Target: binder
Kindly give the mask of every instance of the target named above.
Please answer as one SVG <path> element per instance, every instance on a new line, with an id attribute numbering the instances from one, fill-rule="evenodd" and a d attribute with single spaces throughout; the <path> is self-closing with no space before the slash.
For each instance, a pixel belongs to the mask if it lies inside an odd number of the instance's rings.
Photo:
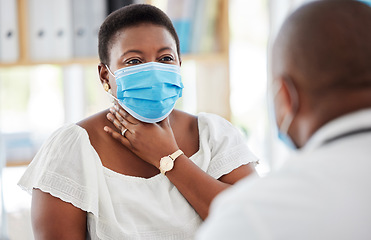
<path id="1" fill-rule="evenodd" d="M 53 47 L 52 35 L 53 27 L 53 11 L 51 10 L 55 1 L 45 0 L 29 0 L 29 35 L 29 41 L 30 57 L 32 61 L 46 61 L 51 59 L 54 50 Z"/>
<path id="2" fill-rule="evenodd" d="M 214 52 L 218 50 L 218 45 L 217 29 L 218 7 L 221 1 L 217 0 L 204 0 L 202 1 L 197 1 L 195 9 L 194 23 L 192 27 L 192 34 L 193 32 L 191 43 L 191 52 L 197 54 Z"/>
<path id="3" fill-rule="evenodd" d="M 190 52 L 193 53 L 197 54 L 201 52 L 201 43 L 204 36 L 205 29 L 207 28 L 207 18 L 205 13 L 207 12 L 208 0 L 203 0 L 201 1 L 196 1 L 194 12 L 192 28 L 191 33 L 192 31 L 190 46 Z"/>
<path id="4" fill-rule="evenodd" d="M 122 7 L 135 3 L 139 3 L 138 0 L 108 0 L 107 2 L 108 14 L 111 13 L 116 10 Z"/>
<path id="5" fill-rule="evenodd" d="M 19 42 L 17 12 L 17 0 L 0 0 L 0 58 L 0 62 L 16 62 L 19 57 Z"/>
<path id="6" fill-rule="evenodd" d="M 107 15 L 107 4 L 106 0 L 72 0 L 73 38 L 73 56 L 79 58 L 94 57 L 98 57 L 98 36 L 99 28 L 102 23 Z"/>
<path id="7" fill-rule="evenodd" d="M 218 9 L 220 2 L 219 0 L 207 0 L 207 8 L 206 13 L 204 13 L 206 17 L 205 21 L 206 23 L 206 27 L 203 32 L 203 35 L 200 48 L 200 53 L 206 53 L 217 52 L 218 50 L 217 34 L 216 29 L 217 27 Z"/>
<path id="8" fill-rule="evenodd" d="M 176 30 L 179 38 L 180 44 L 180 49 L 181 53 L 188 53 L 190 52 L 192 24 L 193 15 L 196 4 L 196 0 L 180 0 L 174 1 L 168 1 L 167 10 L 168 15 L 171 19 Z"/>
<path id="9" fill-rule="evenodd" d="M 72 3 L 73 25 L 73 56 L 77 58 L 83 58 L 89 55 L 89 43 L 88 45 L 89 38 L 88 34 L 89 30 L 88 27 L 90 23 L 88 21 L 88 17 L 89 5 L 91 4 L 89 0 L 73 0 Z"/>
<path id="10" fill-rule="evenodd" d="M 97 57 L 98 55 L 98 35 L 100 26 L 103 22 L 105 18 L 107 15 L 107 1 L 105 0 L 91 0 L 93 1 L 88 1 L 90 2 L 87 7 L 89 7 L 87 16 L 88 18 L 88 27 L 87 25 L 88 33 L 87 40 L 88 48 L 87 57 Z"/>
<path id="11" fill-rule="evenodd" d="M 51 60 L 66 60 L 71 59 L 73 55 L 72 48 L 72 25 L 71 0 L 59 0 L 57 1 L 50 1 L 53 2 L 51 12 L 52 10 L 53 19 L 49 19 L 52 21 L 51 46 L 52 44 Z"/>
<path id="12" fill-rule="evenodd" d="M 133 3 L 136 4 L 145 4 L 148 2 L 145 0 L 133 0 Z"/>

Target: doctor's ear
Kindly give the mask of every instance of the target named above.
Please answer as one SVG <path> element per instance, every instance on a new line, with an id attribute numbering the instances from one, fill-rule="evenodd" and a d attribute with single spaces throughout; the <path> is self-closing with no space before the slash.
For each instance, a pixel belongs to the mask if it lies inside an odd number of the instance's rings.
<path id="1" fill-rule="evenodd" d="M 280 83 L 276 85 L 280 88 L 276 90 L 277 92 L 275 98 L 276 98 L 276 102 L 280 109 L 281 109 L 280 113 L 284 116 L 287 114 L 295 114 L 297 110 L 298 106 L 298 96 L 296 88 L 291 78 L 287 76 L 283 76 L 276 80 Z"/>
<path id="2" fill-rule="evenodd" d="M 297 88 L 293 79 L 289 76 L 284 76 L 282 79 L 282 83 L 284 88 L 288 95 L 289 101 L 289 103 L 294 114 L 295 113 L 296 113 L 298 109 L 299 105 L 299 98 Z"/>

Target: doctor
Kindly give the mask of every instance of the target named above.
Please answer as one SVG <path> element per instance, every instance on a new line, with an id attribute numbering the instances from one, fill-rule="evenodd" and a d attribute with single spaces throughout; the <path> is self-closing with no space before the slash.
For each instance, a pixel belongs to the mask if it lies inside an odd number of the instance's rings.
<path id="1" fill-rule="evenodd" d="M 371 74 L 371 8 L 359 2 L 347 0 L 328 1 L 324 0 L 307 4 L 296 11 L 286 20 L 274 44 L 272 65 L 274 101 L 277 123 L 282 134 L 293 141 L 286 141 L 299 149 L 296 156 L 289 160 L 283 168 L 262 179 L 247 178 L 239 182 L 236 187 L 219 195 L 213 203 L 210 215 L 200 230 L 197 239 L 302 239 L 371 239 Z"/>
<path id="2" fill-rule="evenodd" d="M 349 0 L 324 0 L 310 3 L 298 9 L 287 19 L 279 33 L 273 48 L 272 70 L 275 113 L 279 132 L 287 144 L 297 150 L 297 154 L 280 169 L 263 178 L 249 176 L 223 192 L 214 199 L 210 214 L 199 232 L 197 239 L 203 240 L 248 239 L 358 239 L 371 239 L 371 8 L 360 2 Z M 129 115 L 120 110 L 124 118 L 121 122 L 129 132 L 121 141 L 137 155 L 159 156 L 168 154 L 168 149 L 177 146 L 167 120 L 159 124 L 145 124 L 135 123 Z M 148 140 L 154 136 L 158 139 L 157 143 Z"/>

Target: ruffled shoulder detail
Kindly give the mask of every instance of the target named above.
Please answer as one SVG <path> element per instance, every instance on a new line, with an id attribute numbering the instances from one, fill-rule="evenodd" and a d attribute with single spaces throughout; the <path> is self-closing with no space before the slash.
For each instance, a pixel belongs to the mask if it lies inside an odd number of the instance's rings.
<path id="1" fill-rule="evenodd" d="M 68 124 L 55 131 L 43 145 L 34 158 L 18 183 L 20 187 L 31 194 L 34 188 L 39 189 L 72 204 L 77 207 L 83 210 L 94 214 L 98 213 L 97 193 L 98 187 L 98 175 L 101 162 L 99 158 L 90 143 L 88 134 L 84 129 L 75 124 Z"/>
<path id="2" fill-rule="evenodd" d="M 217 179 L 226 174 L 227 174 L 240 166 L 251 162 L 258 163 L 258 158 L 251 152 L 246 143 L 246 141 L 238 129 L 225 119 L 217 115 L 208 113 L 201 113 L 197 116 L 199 117 L 200 147 L 204 152 L 209 151 L 210 153 L 210 163 L 207 168 L 207 173 Z"/>

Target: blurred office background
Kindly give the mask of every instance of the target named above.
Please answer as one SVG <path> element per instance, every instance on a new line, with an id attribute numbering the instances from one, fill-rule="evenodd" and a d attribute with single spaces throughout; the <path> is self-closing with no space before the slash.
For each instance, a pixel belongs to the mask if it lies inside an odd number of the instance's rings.
<path id="1" fill-rule="evenodd" d="M 258 168 L 259 174 L 263 175 L 281 164 L 287 153 L 277 140 L 270 124 L 267 103 L 267 85 L 269 81 L 269 72 L 267 68 L 271 43 L 283 20 L 287 14 L 306 0 L 146 0 L 138 1 L 112 0 L 66 0 L 60 1 L 38 0 L 0 0 L 0 182 L 0 239 L 33 239 L 30 221 L 30 196 L 19 188 L 16 184 L 26 167 L 41 145 L 50 134 L 65 123 L 76 122 L 92 114 L 110 107 L 110 102 L 101 85 L 97 72 L 96 34 L 100 24 L 107 14 L 123 4 L 143 2 L 154 4 L 166 11 L 172 19 L 181 39 L 183 81 L 185 86 L 183 98 L 179 101 L 177 107 L 193 114 L 203 111 L 216 113 L 226 118 L 240 129 L 252 151 L 261 159 Z"/>

